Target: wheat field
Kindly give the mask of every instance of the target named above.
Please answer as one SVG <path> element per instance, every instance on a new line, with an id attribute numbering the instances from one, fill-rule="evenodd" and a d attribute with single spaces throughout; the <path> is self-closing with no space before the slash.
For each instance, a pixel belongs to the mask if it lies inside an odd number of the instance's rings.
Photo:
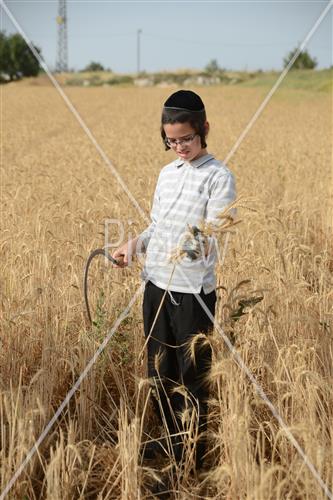
<path id="1" fill-rule="evenodd" d="M 20 81 L 2 88 L 1 256 L 1 332 L 0 343 L 1 487 L 2 491 L 141 283 L 139 261 L 125 269 L 115 269 L 100 260 L 92 264 L 89 280 L 89 294 L 95 321 L 93 328 L 86 321 L 83 297 L 83 270 L 90 251 L 105 245 L 105 220 L 118 219 L 124 222 L 125 234 L 134 236 L 148 225 L 135 208 L 114 175 L 53 86 L 32 86 Z M 217 265 L 218 287 L 217 321 L 230 333 L 231 315 L 241 299 L 264 297 L 233 325 L 234 346 L 329 489 L 333 483 L 333 349 L 332 334 L 333 306 L 332 185 L 332 96 L 328 93 L 279 89 L 227 164 L 236 176 L 237 189 L 247 200 L 238 211 L 241 222 L 229 240 L 225 261 Z M 145 433 L 158 431 L 148 396 L 141 307 L 143 298 L 140 294 L 129 312 L 7 495 L 11 499 L 149 499 L 150 482 L 160 473 L 160 465 L 141 463 L 138 449 Z M 190 475 L 188 463 L 173 476 L 173 498 L 184 499 L 318 500 L 327 496 L 286 433 L 234 359 L 217 330 L 211 337 L 214 361 L 210 375 L 208 468 L 201 476 Z M 165 152 L 159 136 L 160 107 L 173 88 L 68 88 L 64 90 L 148 218 L 158 172 L 174 157 L 171 151 Z M 205 101 L 210 128 L 207 150 L 223 161 L 267 93 L 263 88 L 216 87 L 195 89 Z"/>

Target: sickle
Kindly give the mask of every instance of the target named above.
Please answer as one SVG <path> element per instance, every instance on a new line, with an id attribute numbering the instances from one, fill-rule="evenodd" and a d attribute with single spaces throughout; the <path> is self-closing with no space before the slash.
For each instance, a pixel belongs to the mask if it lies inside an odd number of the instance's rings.
<path id="1" fill-rule="evenodd" d="M 89 304 L 88 299 L 88 277 L 89 267 L 94 257 L 98 255 L 102 255 L 104 256 L 110 261 L 114 264 L 118 265 L 120 263 L 110 255 L 106 249 L 95 249 L 89 256 L 86 263 L 84 277 L 84 295 L 86 310 L 89 322 L 92 324 L 92 320 L 90 312 Z"/>

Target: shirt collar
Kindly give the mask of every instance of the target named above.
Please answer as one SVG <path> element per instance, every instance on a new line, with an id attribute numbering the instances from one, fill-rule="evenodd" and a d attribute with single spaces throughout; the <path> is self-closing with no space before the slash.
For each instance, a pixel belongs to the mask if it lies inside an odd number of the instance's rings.
<path id="1" fill-rule="evenodd" d="M 209 153 L 206 154 L 195 160 L 188 162 L 180 158 L 179 157 L 176 161 L 175 159 L 175 165 L 177 168 L 185 164 L 186 163 L 192 166 L 197 168 L 199 167 L 210 160 L 214 158 L 215 157 L 211 154 L 207 154 Z"/>

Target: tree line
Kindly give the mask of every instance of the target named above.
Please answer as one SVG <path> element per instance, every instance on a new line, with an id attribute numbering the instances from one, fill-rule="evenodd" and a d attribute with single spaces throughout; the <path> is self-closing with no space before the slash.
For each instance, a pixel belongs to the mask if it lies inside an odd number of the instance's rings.
<path id="1" fill-rule="evenodd" d="M 24 77 L 37 76 L 41 70 L 39 62 L 33 54 L 22 36 L 17 33 L 6 36 L 5 32 L 0 31 L 0 82 L 17 80 Z M 316 58 L 311 57 L 307 50 L 303 50 L 298 56 L 290 69 L 313 69 L 317 66 L 317 62 Z M 219 65 L 216 59 L 212 59 L 205 67 L 206 72 L 212 74 L 220 73 L 225 70 Z M 83 71 L 107 71 L 99 62 L 90 62 Z M 294 48 L 283 60 L 283 64 L 285 68 L 291 59 L 296 54 L 297 48 Z M 41 57 L 41 49 L 34 45 L 34 48 Z"/>
<path id="2" fill-rule="evenodd" d="M 11 81 L 20 79 L 27 76 L 37 76 L 41 69 L 38 61 L 21 35 L 17 33 L 6 36 L 5 32 L 0 32 L 0 76 L 2 81 L 8 79 Z M 34 45 L 35 50 L 41 55 L 41 49 Z M 6 74 L 8 78 L 4 78 Z"/>

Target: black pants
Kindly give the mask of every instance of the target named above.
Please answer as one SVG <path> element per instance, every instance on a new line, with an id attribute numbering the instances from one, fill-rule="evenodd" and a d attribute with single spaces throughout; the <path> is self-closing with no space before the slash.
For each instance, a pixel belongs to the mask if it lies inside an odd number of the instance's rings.
<path id="1" fill-rule="evenodd" d="M 206 447 L 203 433 L 206 429 L 207 423 L 207 406 L 208 390 L 207 377 L 211 364 L 211 350 L 209 342 L 205 341 L 207 333 L 213 328 L 213 324 L 199 303 L 194 294 L 189 293 L 171 292 L 174 299 L 179 305 L 175 305 L 167 293 L 155 324 L 147 343 L 148 357 L 148 375 L 153 384 L 153 401 L 155 409 L 162 422 L 166 424 L 170 434 L 186 433 L 186 426 L 182 421 L 181 416 L 187 408 L 189 416 L 195 410 L 198 434 L 202 438 L 197 442 L 196 451 L 196 467 L 201 468 Z M 148 281 L 145 287 L 143 303 L 144 330 L 146 339 L 150 331 L 165 291 Z M 216 296 L 215 290 L 205 296 L 202 288 L 200 295 L 214 317 L 215 312 Z M 176 460 L 180 461 L 183 451 L 183 440 L 179 437 L 173 439 L 173 449 Z M 195 336 L 197 341 L 193 342 Z"/>

